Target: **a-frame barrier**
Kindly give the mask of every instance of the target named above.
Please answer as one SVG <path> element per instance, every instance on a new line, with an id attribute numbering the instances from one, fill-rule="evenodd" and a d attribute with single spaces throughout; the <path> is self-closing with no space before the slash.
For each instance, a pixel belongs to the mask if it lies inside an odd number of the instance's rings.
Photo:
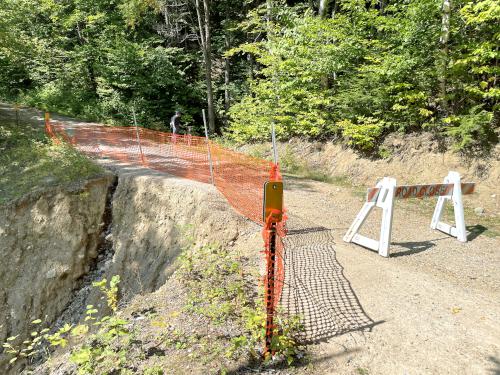
<path id="1" fill-rule="evenodd" d="M 345 242 L 353 242 L 378 252 L 381 255 L 387 257 L 389 254 L 389 247 L 392 229 L 392 223 L 394 204 L 394 193 L 396 186 L 396 181 L 394 178 L 384 177 L 376 186 L 374 189 L 368 191 L 367 199 L 348 231 L 343 238 Z M 380 234 L 380 240 L 372 239 L 357 233 L 374 207 L 382 208 L 382 220 Z"/>
<path id="2" fill-rule="evenodd" d="M 344 242 L 352 242 L 378 252 L 380 256 L 388 257 L 391 238 L 394 204 L 395 199 L 417 198 L 439 196 L 437 204 L 431 222 L 431 228 L 439 230 L 456 238 L 462 242 L 467 242 L 462 195 L 474 193 L 475 183 L 461 183 L 460 173 L 450 171 L 442 184 L 416 185 L 405 185 L 397 186 L 394 178 L 385 177 L 377 183 L 376 187 L 368 189 L 366 201 L 347 232 L 343 238 Z M 382 208 L 382 220 L 379 240 L 369 238 L 358 233 L 371 211 L 376 207 Z M 440 221 L 446 200 L 451 200 L 454 206 L 455 226 Z"/>
<path id="3" fill-rule="evenodd" d="M 451 194 L 439 196 L 437 204 L 431 222 L 431 229 L 436 229 L 457 238 L 460 242 L 467 242 L 467 237 L 465 223 L 462 194 L 469 194 L 473 192 L 474 186 L 473 186 L 471 191 L 469 186 L 464 186 L 464 192 L 462 192 L 462 186 L 459 173 L 451 171 L 445 179 L 443 184 L 453 184 L 453 190 Z M 451 200 L 453 204 L 454 208 L 455 226 L 452 226 L 446 223 L 440 222 L 444 206 L 447 200 Z"/>

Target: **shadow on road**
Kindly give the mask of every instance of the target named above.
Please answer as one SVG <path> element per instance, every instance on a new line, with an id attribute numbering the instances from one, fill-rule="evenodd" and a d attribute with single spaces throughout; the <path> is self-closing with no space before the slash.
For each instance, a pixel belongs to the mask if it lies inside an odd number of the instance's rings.
<path id="1" fill-rule="evenodd" d="M 482 225 L 478 224 L 477 225 L 469 226 L 466 227 L 466 229 L 469 233 L 467 237 L 467 240 L 470 241 L 474 240 L 476 238 L 480 235 L 488 230 L 488 228 Z"/>
<path id="2" fill-rule="evenodd" d="M 333 235 L 330 229 L 305 224 L 300 220 L 292 216 L 287 224 L 291 229 L 284 241 L 286 250 L 284 257 L 285 269 L 285 278 L 280 307 L 288 314 L 301 316 L 304 328 L 300 338 L 304 343 L 313 343 L 323 341 L 335 336 L 354 331 L 371 331 L 374 326 L 383 322 L 374 322 L 363 309 L 349 281 L 343 273 L 343 268 L 336 258 Z"/>
<path id="3" fill-rule="evenodd" d="M 493 375 L 500 375 L 500 361 L 498 358 L 491 356 L 490 355 L 489 360 L 493 363 L 494 367 L 489 369 L 489 372 Z"/>
<path id="4" fill-rule="evenodd" d="M 392 243 L 392 245 L 398 246 L 408 249 L 403 251 L 395 252 L 391 252 L 391 257 L 396 257 L 412 255 L 420 253 L 425 251 L 437 245 L 430 241 L 420 241 L 418 242 L 406 242 Z"/>

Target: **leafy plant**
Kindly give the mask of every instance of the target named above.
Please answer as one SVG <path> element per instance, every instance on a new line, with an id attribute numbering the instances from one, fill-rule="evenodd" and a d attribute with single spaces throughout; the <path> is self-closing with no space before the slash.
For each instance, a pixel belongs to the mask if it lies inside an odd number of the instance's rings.
<path id="1" fill-rule="evenodd" d="M 245 287 L 246 283 L 242 277 L 241 265 L 227 250 L 217 245 L 208 245 L 199 249 L 193 248 L 185 250 L 179 259 L 179 268 L 176 274 L 191 291 L 186 306 L 187 311 L 199 313 L 219 324 L 235 314 L 235 309 L 248 303 Z"/>
<path id="2" fill-rule="evenodd" d="M 357 123 L 354 123 L 349 120 L 343 120 L 338 123 L 339 128 L 342 129 L 342 136 L 346 139 L 348 144 L 358 149 L 365 151 L 371 150 L 375 148 L 378 140 L 386 125 L 385 122 L 371 117 L 358 117 Z"/>
<path id="3" fill-rule="evenodd" d="M 280 313 L 275 315 L 275 321 L 276 327 L 273 332 L 273 336 L 270 347 L 271 352 L 274 353 L 274 359 L 284 359 L 289 366 L 295 361 L 303 356 L 303 349 L 298 343 L 296 337 L 303 328 L 300 317 L 296 316 L 287 317 L 285 314 Z M 266 315 L 263 310 L 247 308 L 243 312 L 242 320 L 245 328 L 245 334 L 239 336 L 232 339 L 231 346 L 227 351 L 227 356 L 232 357 L 244 353 L 248 353 L 256 359 L 261 355 L 257 348 L 262 347 L 266 334 L 265 323 L 266 325 Z M 272 359 L 271 355 L 269 352 L 265 360 L 268 361 Z"/>
<path id="4" fill-rule="evenodd" d="M 113 275 L 109 283 L 109 288 L 107 285 L 107 278 L 97 282 L 93 282 L 92 286 L 98 287 L 100 291 L 104 294 L 107 300 L 108 307 L 115 313 L 117 309 L 118 295 L 118 284 L 120 283 L 120 279 L 119 275 Z"/>
<path id="5" fill-rule="evenodd" d="M 48 346 L 65 348 L 73 341 L 70 360 L 78 366 L 78 373 L 83 374 L 103 373 L 98 369 L 125 364 L 125 350 L 115 350 L 114 343 L 117 339 L 128 337 L 130 333 L 127 327 L 129 322 L 116 315 L 106 316 L 99 319 L 95 316 L 100 312 L 92 305 L 87 305 L 84 323 L 76 325 L 65 324 L 51 334 L 52 329 L 47 327 L 40 330 L 34 329 L 30 334 L 30 338 L 25 340 L 21 343 L 15 344 L 20 335 L 9 337 L 3 344 L 3 348 L 11 357 L 9 363 L 12 364 L 20 358 L 32 359 L 40 355 L 49 356 Z M 108 289 L 105 279 L 94 284 L 105 294 L 109 307 L 115 312 L 117 304 L 118 286 L 120 280 L 118 276 L 113 276 Z M 43 322 L 40 318 L 32 322 L 33 327 L 37 327 Z M 82 340 L 92 342 L 78 347 L 77 343 Z M 98 330 L 88 336 L 93 329 Z"/>
<path id="6" fill-rule="evenodd" d="M 461 116 L 458 119 L 455 126 L 450 126 L 445 129 L 444 132 L 455 140 L 455 146 L 456 150 L 466 153 L 480 153 L 488 152 L 492 145 L 498 142 L 498 137 L 495 133 L 492 126 L 493 118 L 493 113 L 481 109 L 481 106 L 477 106 L 472 109 L 470 114 Z"/>

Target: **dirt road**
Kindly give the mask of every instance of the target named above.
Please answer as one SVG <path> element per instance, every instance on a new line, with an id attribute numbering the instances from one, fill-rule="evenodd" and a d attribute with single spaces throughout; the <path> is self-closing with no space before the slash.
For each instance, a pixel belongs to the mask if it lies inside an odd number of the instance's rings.
<path id="1" fill-rule="evenodd" d="M 332 374 L 500 374 L 500 239 L 473 234 L 468 237 L 472 240 L 465 244 L 429 228 L 431 215 L 421 205 L 397 201 L 396 205 L 391 250 L 392 258 L 386 259 L 369 250 L 342 241 L 342 237 L 362 204 L 363 198 L 353 193 L 353 188 L 303 180 L 287 179 L 286 204 L 292 217 L 286 265 L 290 282 L 284 291 L 283 303 L 306 316 L 306 324 L 325 326 L 309 328 L 311 339 L 329 339 L 313 347 L 313 373 Z M 364 225 L 364 233 L 376 236 L 379 229 L 379 217 L 375 216 Z M 474 218 L 466 218 L 469 229 L 474 230 Z M 302 232 L 294 232 L 294 225 L 303 227 Z M 334 323 L 344 323 L 344 329 Z M 331 316 L 330 321 L 323 316 Z"/>

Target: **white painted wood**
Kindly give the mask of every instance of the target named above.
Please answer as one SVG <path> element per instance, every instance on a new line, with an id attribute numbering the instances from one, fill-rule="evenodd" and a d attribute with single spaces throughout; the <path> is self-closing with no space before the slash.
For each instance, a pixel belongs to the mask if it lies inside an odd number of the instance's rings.
<path id="1" fill-rule="evenodd" d="M 450 171 L 443 183 L 450 183 L 454 184 L 452 196 L 443 196 L 439 197 L 431 222 L 431 228 L 439 230 L 456 238 L 462 242 L 467 242 L 467 235 L 466 230 L 462 197 L 461 184 L 461 179 L 458 172 Z M 454 210 L 455 222 L 455 226 L 454 226 L 441 222 L 441 218 L 444 206 L 447 200 L 452 201 Z"/>
<path id="2" fill-rule="evenodd" d="M 379 255 L 386 257 L 390 256 L 390 246 L 392 231 L 393 216 L 395 197 L 397 185 L 394 178 L 385 177 L 377 183 L 376 188 L 380 189 L 377 198 L 376 202 L 365 202 L 365 203 L 343 238 L 344 242 L 353 242 L 370 249 L 378 251 Z M 439 230 L 456 238 L 462 242 L 466 242 L 467 238 L 466 231 L 462 198 L 462 186 L 460 176 L 458 172 L 450 171 L 444 180 L 444 184 L 448 184 L 453 185 L 453 190 L 447 195 L 439 196 L 437 203 L 431 222 L 431 228 Z M 358 233 L 359 230 L 374 207 L 379 207 L 383 210 L 382 215 L 382 220 L 379 240 L 369 238 Z M 441 218 L 446 200 L 452 201 L 454 207 L 455 221 L 455 226 L 441 222 Z"/>
<path id="3" fill-rule="evenodd" d="M 452 199 L 454 207 L 455 221 L 455 227 L 457 231 L 456 235 L 457 239 L 461 242 L 467 242 L 467 237 L 465 223 L 463 203 L 462 199 L 461 182 L 460 173 L 451 171 L 453 172 L 449 172 L 450 182 L 454 183 L 453 195 Z"/>
<path id="4" fill-rule="evenodd" d="M 385 257 L 389 257 L 389 250 L 392 228 L 394 201 L 394 196 L 396 184 L 396 179 L 386 177 L 377 183 L 376 187 L 381 189 L 376 202 L 366 202 L 356 217 L 343 239 L 346 242 L 353 242 L 370 249 L 376 251 L 381 255 Z M 383 210 L 381 227 L 380 232 L 380 240 L 372 239 L 357 233 L 374 207 L 379 207 Z"/>
<path id="5" fill-rule="evenodd" d="M 383 209 L 380 236 L 379 247 L 378 251 L 380 256 L 389 257 L 389 249 L 391 240 L 393 216 L 394 204 L 394 197 L 396 185 L 396 179 L 387 177 L 383 179 L 384 192 L 379 195 L 379 199 L 376 204 Z"/>
<path id="6" fill-rule="evenodd" d="M 449 236 L 457 237 L 457 233 L 458 233 L 456 228 L 448 224 L 441 222 L 440 221 L 437 225 L 436 229 L 442 232 L 451 235 Z"/>
<path id="7" fill-rule="evenodd" d="M 359 229 L 362 225 L 371 211 L 375 206 L 376 202 L 366 202 L 358 214 L 343 238 L 344 242 L 352 242 L 353 237 L 355 236 Z"/>
<path id="8" fill-rule="evenodd" d="M 379 251 L 379 241 L 369 238 L 359 234 L 355 234 L 353 238 L 352 237 L 352 242 L 377 252 Z"/>
<path id="9" fill-rule="evenodd" d="M 431 222 L 431 226 L 430 224 L 431 229 L 437 229 L 437 226 L 440 221 L 445 201 L 450 198 L 446 196 L 440 196 L 438 199 L 433 215 Z"/>

